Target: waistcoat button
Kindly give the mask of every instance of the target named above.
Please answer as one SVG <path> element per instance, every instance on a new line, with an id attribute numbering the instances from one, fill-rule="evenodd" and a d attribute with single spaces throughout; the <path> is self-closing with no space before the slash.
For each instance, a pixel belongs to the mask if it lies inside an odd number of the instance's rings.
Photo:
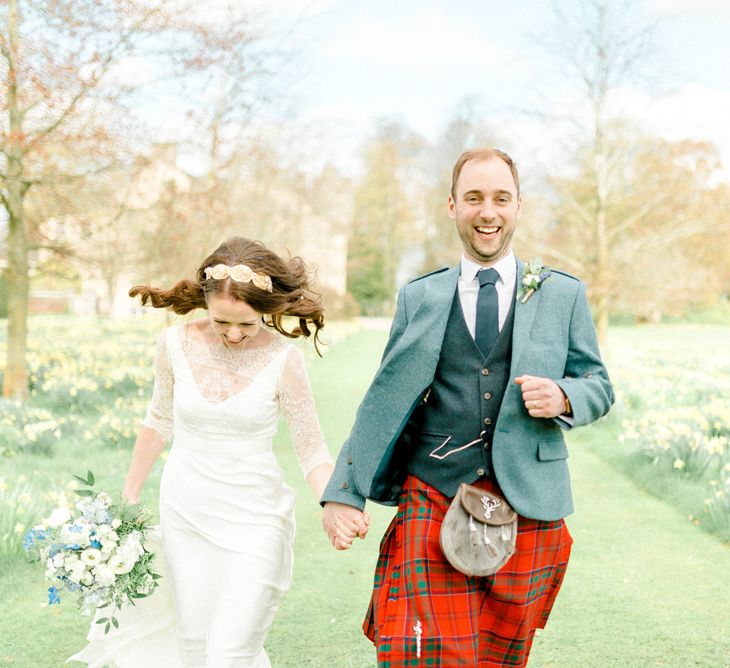
<path id="1" fill-rule="evenodd" d="M 477 473 L 480 477 L 481 476 L 485 474 L 485 469 L 481 468 L 477 469 Z"/>
<path id="2" fill-rule="evenodd" d="M 492 398 L 492 394 L 489 392 L 487 392 L 483 394 L 485 400 L 489 400 Z"/>
<path id="3" fill-rule="evenodd" d="M 488 426 L 492 424 L 492 419 L 490 418 L 485 418 L 484 420 L 484 424 Z"/>
<path id="4" fill-rule="evenodd" d="M 489 375 L 489 369 L 487 368 L 483 368 L 481 372 L 482 374 L 482 375 L 486 376 Z"/>

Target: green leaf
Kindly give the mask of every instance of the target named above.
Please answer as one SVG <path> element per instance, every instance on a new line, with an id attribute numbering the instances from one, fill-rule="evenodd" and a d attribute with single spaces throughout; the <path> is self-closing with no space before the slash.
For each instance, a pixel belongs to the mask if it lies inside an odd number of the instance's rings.
<path id="1" fill-rule="evenodd" d="M 103 617 L 96 621 L 96 624 L 102 624 L 107 622 L 108 620 L 108 618 L 107 617 Z"/>
<path id="2" fill-rule="evenodd" d="M 111 621 L 115 628 L 119 628 L 119 624 L 116 618 L 112 616 Z"/>
<path id="3" fill-rule="evenodd" d="M 154 580 L 157 580 L 162 578 L 162 576 L 156 573 L 152 573 L 151 576 Z"/>
<path id="4" fill-rule="evenodd" d="M 74 493 L 80 496 L 86 497 L 87 496 L 91 496 L 95 493 L 91 490 L 74 490 Z"/>
<path id="5" fill-rule="evenodd" d="M 108 622 L 105 627 L 105 634 L 109 632 L 110 628 L 110 624 Z"/>
<path id="6" fill-rule="evenodd" d="M 93 472 L 90 470 L 88 470 L 85 478 L 77 475 L 73 474 L 73 477 L 80 482 L 84 484 L 89 486 L 93 486 L 95 482 L 95 478 Z"/>

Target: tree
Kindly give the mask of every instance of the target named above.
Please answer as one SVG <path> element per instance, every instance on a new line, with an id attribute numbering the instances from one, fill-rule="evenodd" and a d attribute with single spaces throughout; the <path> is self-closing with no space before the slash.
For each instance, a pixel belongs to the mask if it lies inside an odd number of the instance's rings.
<path id="1" fill-rule="evenodd" d="M 588 260 L 591 267 L 590 282 L 594 312 L 599 339 L 605 340 L 610 310 L 613 275 L 611 261 L 611 245 L 615 230 L 626 229 L 630 224 L 630 219 L 611 219 L 611 202 L 622 196 L 618 188 L 619 176 L 626 171 L 626 159 L 630 145 L 623 142 L 625 135 L 615 130 L 623 125 L 621 115 L 611 107 L 613 96 L 619 88 L 637 82 L 646 83 L 654 54 L 651 44 L 651 27 L 636 19 L 636 11 L 630 2 L 611 2 L 607 0 L 587 0 L 571 15 L 560 10 L 556 4 L 555 27 L 543 43 L 548 55 L 558 63 L 567 80 L 579 85 L 584 114 L 570 106 L 569 119 L 578 138 L 575 150 L 585 188 L 573 205 L 582 213 L 576 220 L 582 230 L 570 230 L 590 239 L 590 258 L 575 259 L 573 266 L 584 266 Z"/>
<path id="2" fill-rule="evenodd" d="M 354 192 L 353 228 L 348 246 L 348 291 L 352 293 L 366 314 L 381 315 L 393 309 L 397 287 L 396 281 L 400 260 L 408 245 L 409 231 L 415 237 L 416 225 L 413 198 L 409 197 L 409 180 L 406 173 L 412 165 L 411 157 L 423 147 L 422 140 L 396 123 L 381 120 L 374 138 L 367 143 L 364 153 L 365 172 Z"/>
<path id="3" fill-rule="evenodd" d="M 598 314 L 603 325 L 608 312 L 628 314 L 640 320 L 658 320 L 664 313 L 679 315 L 693 302 L 717 297 L 723 289 L 722 282 L 714 279 L 723 271 L 721 259 L 708 257 L 707 242 L 713 240 L 715 248 L 727 225 L 723 220 L 730 205 L 727 188 L 714 184 L 719 164 L 714 147 L 702 142 L 671 142 L 638 134 L 623 125 L 606 129 L 605 147 L 607 155 L 622 154 L 611 168 L 611 187 L 601 200 L 601 212 L 603 244 L 596 244 L 596 193 L 599 188 L 593 146 L 589 144 L 577 157 L 576 174 L 551 180 L 557 200 L 552 205 L 552 223 L 536 226 L 532 214 L 523 229 L 522 243 L 541 250 L 544 259 L 586 278 L 593 291 L 592 298 L 606 309 Z"/>
<path id="4" fill-rule="evenodd" d="M 80 177 L 104 168 L 130 149 L 117 140 L 124 136 L 125 107 L 139 103 L 153 91 L 163 90 L 173 81 L 187 83 L 191 105 L 204 98 L 205 86 L 222 72 L 240 83 L 250 78 L 248 50 L 253 38 L 250 22 L 237 2 L 219 3 L 209 6 L 187 0 L 173 3 L 162 0 L 8 0 L 0 9 L 4 29 L 0 37 L 0 52 L 5 85 L 2 91 L 2 121 L 0 128 L 0 199 L 7 213 L 8 346 L 3 388 L 4 397 L 27 397 L 26 351 L 31 233 L 27 211 L 27 199 L 30 189 Z M 140 76 L 140 64 L 152 72 L 148 77 Z"/>

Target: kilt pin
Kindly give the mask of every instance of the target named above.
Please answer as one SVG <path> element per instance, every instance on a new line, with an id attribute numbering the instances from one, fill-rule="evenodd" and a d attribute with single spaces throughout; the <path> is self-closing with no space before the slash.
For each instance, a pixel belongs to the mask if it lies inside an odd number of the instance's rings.
<path id="1" fill-rule="evenodd" d="M 453 568 L 444 557 L 439 545 L 439 529 L 451 500 L 434 488 L 413 476 L 409 476 L 403 486 L 397 512 L 383 538 L 375 573 L 373 594 L 363 627 L 365 634 L 376 645 L 378 666 L 384 668 L 407 666 L 436 666 L 443 668 L 466 666 L 485 668 L 526 665 L 535 630 L 544 627 L 563 580 L 573 542 L 563 519 L 544 522 L 520 517 L 516 549 L 512 557 L 496 574 L 485 577 L 469 577 Z M 475 485 L 492 492 L 500 492 L 494 481 L 482 477 Z"/>

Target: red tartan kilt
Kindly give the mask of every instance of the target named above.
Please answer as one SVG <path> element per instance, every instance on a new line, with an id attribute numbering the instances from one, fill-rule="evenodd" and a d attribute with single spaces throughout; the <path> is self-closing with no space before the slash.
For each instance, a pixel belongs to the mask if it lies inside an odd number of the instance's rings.
<path id="1" fill-rule="evenodd" d="M 375 643 L 380 668 L 396 668 L 408 666 L 476 666 L 480 668 L 525 665 L 536 628 L 544 627 L 562 582 L 569 558 L 572 540 L 563 520 L 541 521 L 519 517 L 516 551 L 502 569 L 490 577 L 469 577 L 454 569 L 443 556 L 439 542 L 440 526 L 451 499 L 415 477 L 409 476 L 404 484 L 397 512 L 381 543 L 370 607 L 363 626 L 365 634 Z M 481 478 L 475 485 L 491 491 L 501 491 L 493 481 Z"/>

